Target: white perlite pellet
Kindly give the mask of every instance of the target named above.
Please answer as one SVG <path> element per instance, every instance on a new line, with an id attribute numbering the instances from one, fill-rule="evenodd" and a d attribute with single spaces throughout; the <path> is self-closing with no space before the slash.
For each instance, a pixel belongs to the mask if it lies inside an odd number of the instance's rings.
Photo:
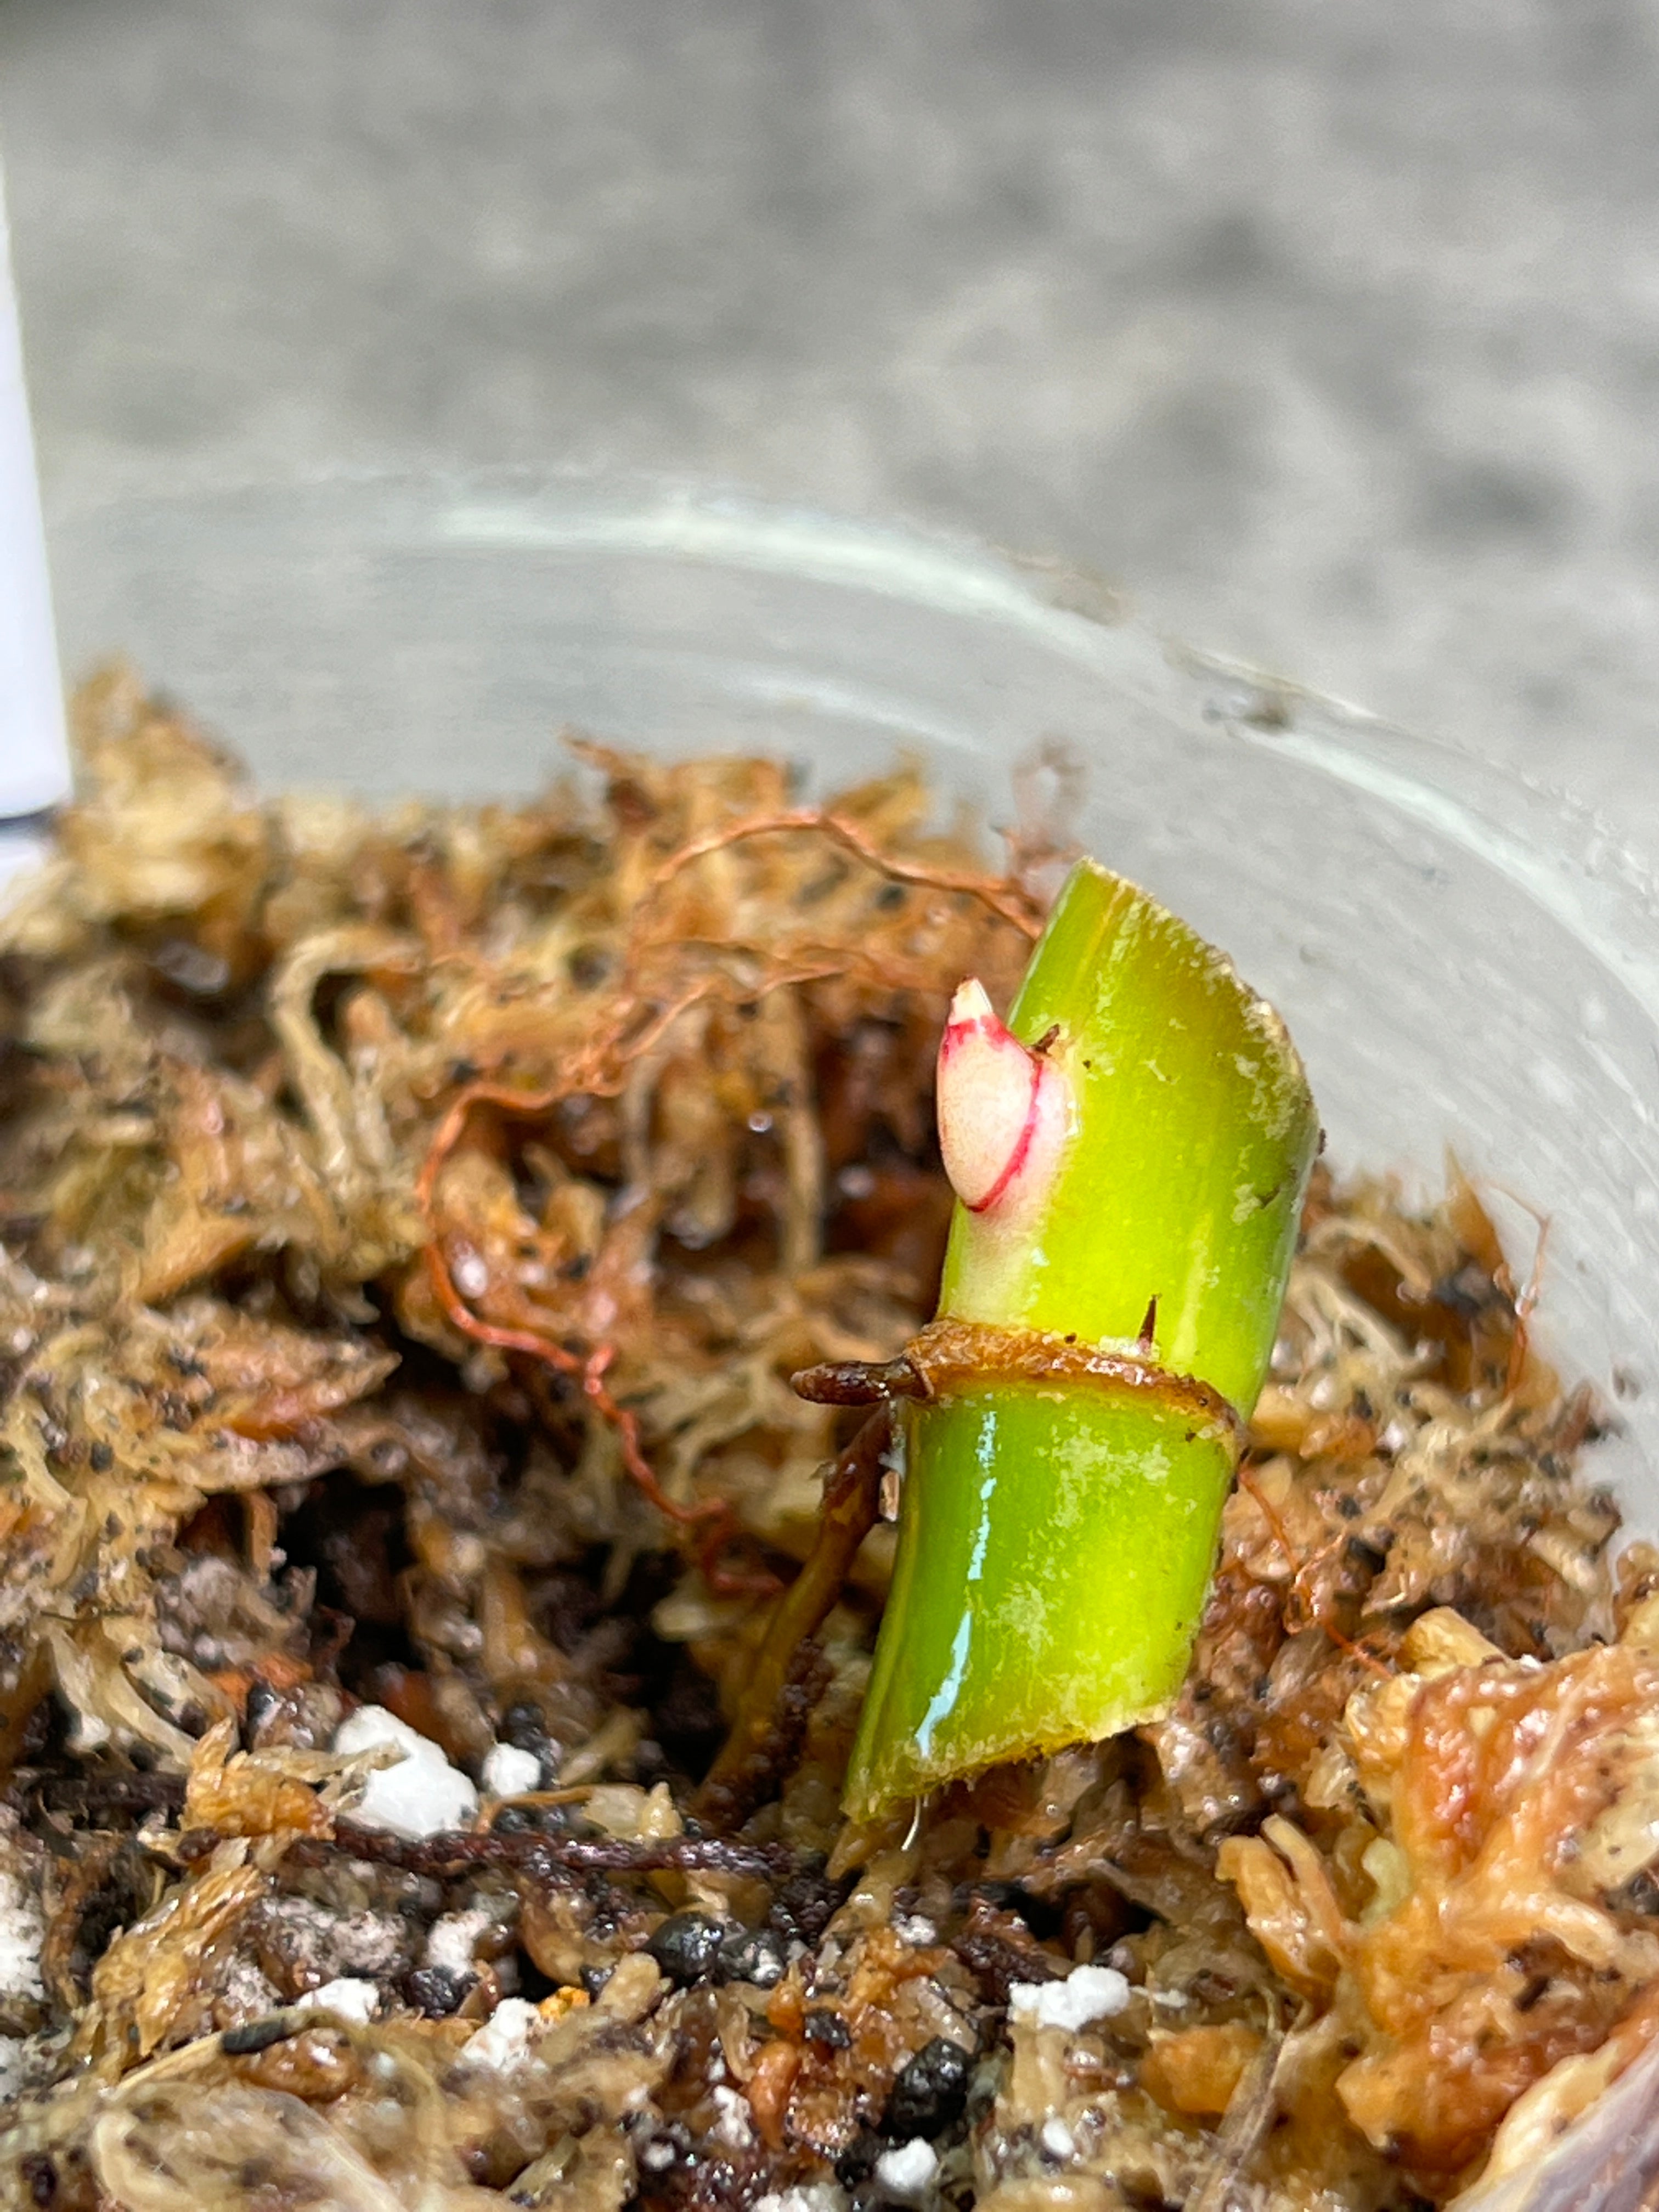
<path id="1" fill-rule="evenodd" d="M 925 2193 L 938 2172 L 939 2158 L 932 2144 L 924 2138 L 916 2137 L 884 2151 L 877 2160 L 874 2170 L 875 2180 L 885 2194 L 902 2199 L 913 2199 Z"/>
<path id="2" fill-rule="evenodd" d="M 460 1976 L 473 1971 L 477 1942 L 491 1923 L 491 1915 L 485 1909 L 475 1907 L 441 1917 L 432 1927 L 426 1940 L 422 1963 Z"/>
<path id="3" fill-rule="evenodd" d="M 534 1753 L 508 1744 L 495 1743 L 486 1756 L 482 1767 L 482 1779 L 484 1789 L 495 1796 L 509 1797 L 535 1791 L 542 1780 L 540 1762 Z"/>
<path id="4" fill-rule="evenodd" d="M 413 1842 L 464 1824 L 477 1811 L 477 1792 L 471 1780 L 450 1764 L 439 1747 L 383 1708 L 368 1705 L 350 1715 L 334 1733 L 333 1749 L 349 1754 L 391 1745 L 405 1753 L 398 1763 L 371 1773 L 352 1813 L 355 1819 Z"/>
<path id="5" fill-rule="evenodd" d="M 326 2011 L 349 2023 L 366 2026 L 373 2017 L 379 2002 L 379 1990 L 373 1982 L 354 1978 L 342 1978 L 331 1981 L 301 1996 L 297 2002 L 301 2008 Z"/>
<path id="6" fill-rule="evenodd" d="M 505 2072 L 522 2062 L 528 2055 L 532 2033 L 544 2024 L 535 2005 L 524 1999 L 505 1998 L 499 2003 L 490 2019 L 465 2043 L 459 2055 L 465 2062 Z"/>
<path id="7" fill-rule="evenodd" d="M 831 2181 L 793 2185 L 783 2191 L 769 2193 L 757 2200 L 752 2212 L 847 2212 L 848 2200 L 845 2191 Z"/>
<path id="8" fill-rule="evenodd" d="M 1129 2002 L 1130 1986 L 1124 1976 L 1114 1968 L 1091 1964 L 1076 1966 L 1066 1978 L 1043 1984 L 1016 1984 L 1009 1991 L 1010 2016 L 1016 2021 L 1030 2021 L 1042 2027 L 1057 2027 L 1075 2033 L 1093 2021 L 1121 2013 Z"/>
<path id="9" fill-rule="evenodd" d="M 46 1927 L 41 1903 L 26 1889 L 21 1878 L 9 1869 L 0 1872 L 0 1996 L 36 2002 L 45 1996 L 41 1969 L 41 1955 Z"/>

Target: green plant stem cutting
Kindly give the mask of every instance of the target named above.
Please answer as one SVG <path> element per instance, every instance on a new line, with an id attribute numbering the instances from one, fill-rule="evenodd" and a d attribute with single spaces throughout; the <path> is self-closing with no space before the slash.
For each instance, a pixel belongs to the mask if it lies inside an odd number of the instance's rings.
<path id="1" fill-rule="evenodd" d="M 903 1486 L 896 1568 L 848 1782 L 848 1812 L 865 1819 L 997 1764 L 1109 1736 L 1164 1710 L 1184 1675 L 1213 1565 L 1222 1506 L 1271 1352 L 1319 1129 L 1304 1071 L 1280 1019 L 1212 946 L 1133 885 L 1084 860 L 1064 885 L 1005 1027 L 976 981 L 958 991 L 940 1048 L 938 1097 L 941 1152 L 957 1196 L 937 1319 L 886 1376 L 902 1451 Z"/>

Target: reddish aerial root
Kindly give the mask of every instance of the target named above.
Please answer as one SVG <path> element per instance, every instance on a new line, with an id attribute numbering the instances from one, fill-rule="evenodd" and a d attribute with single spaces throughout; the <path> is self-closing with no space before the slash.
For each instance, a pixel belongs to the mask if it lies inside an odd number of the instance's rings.
<path id="1" fill-rule="evenodd" d="M 922 861 L 905 860 L 884 851 L 861 826 L 846 817 L 809 807 L 748 817 L 709 831 L 682 846 L 659 867 L 650 886 L 654 892 L 698 859 L 740 842 L 764 835 L 810 831 L 821 834 L 891 880 L 975 897 L 996 915 L 1033 941 L 1042 933 L 1042 911 L 1035 899 L 1006 879 L 977 872 L 941 869 Z"/>
<path id="2" fill-rule="evenodd" d="M 627 1035 L 641 1007 L 633 992 L 625 988 L 617 1018 L 558 1085 L 531 1091 L 483 1077 L 469 1083 L 453 1097 L 437 1125 L 416 1182 L 416 1195 L 427 1233 L 422 1257 L 434 1295 L 451 1325 L 471 1341 L 535 1360 L 579 1385 L 586 1401 L 616 1432 L 624 1469 L 641 1492 L 672 1524 L 702 1529 L 696 1559 L 712 1589 L 722 1595 L 775 1593 L 775 1577 L 733 1572 L 720 1565 L 720 1555 L 738 1529 L 734 1509 L 724 1498 L 684 1505 L 665 1492 L 641 1445 L 638 1417 L 616 1400 L 604 1379 L 617 1352 L 614 1343 L 604 1342 L 580 1353 L 542 1330 L 493 1322 L 474 1310 L 456 1286 L 442 1249 L 434 1203 L 438 1179 L 476 1108 L 490 1107 L 520 1117 L 538 1117 L 575 1092 L 612 1093 L 620 1086 L 620 1070 L 648 1052 L 689 1008 L 719 992 L 719 978 L 702 977 Z M 843 816 L 811 808 L 749 816 L 691 839 L 666 858 L 650 880 L 642 908 L 687 866 L 716 851 L 763 835 L 806 832 L 820 835 L 891 880 L 974 897 L 1030 940 L 1042 931 L 1042 911 L 1036 901 L 1006 879 L 906 860 L 884 851 L 860 825 Z M 743 995 L 757 999 L 783 985 L 823 980 L 844 971 L 845 962 L 802 963 L 763 981 Z M 638 950 L 638 913 L 633 934 Z"/>
<path id="3" fill-rule="evenodd" d="M 428 1234 L 422 1253 L 428 1279 L 445 1316 L 459 1333 L 476 1343 L 532 1358 L 579 1383 L 585 1399 L 617 1434 L 623 1469 L 639 1490 L 665 1518 L 679 1527 L 701 1527 L 704 1532 L 696 1550 L 697 1562 L 712 1589 L 721 1595 L 773 1594 L 778 1586 L 774 1577 L 738 1574 L 720 1565 L 720 1556 L 738 1528 L 730 1500 L 716 1498 L 684 1505 L 664 1491 L 641 1444 L 637 1415 L 617 1401 L 604 1379 L 617 1354 L 614 1343 L 601 1343 L 582 1356 L 544 1332 L 491 1323 L 475 1311 L 456 1287 L 443 1251 L 434 1207 L 437 1180 L 476 1106 L 489 1105 L 528 1118 L 544 1115 L 569 1092 L 567 1085 L 532 1092 L 482 1079 L 468 1085 L 454 1097 L 437 1127 L 418 1177 L 416 1192 Z"/>

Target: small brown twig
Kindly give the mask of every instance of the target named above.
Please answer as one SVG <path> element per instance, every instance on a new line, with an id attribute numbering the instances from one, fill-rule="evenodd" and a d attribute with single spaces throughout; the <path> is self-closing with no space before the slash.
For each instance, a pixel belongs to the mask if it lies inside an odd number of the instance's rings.
<path id="1" fill-rule="evenodd" d="M 555 1836 L 530 1830 L 506 1832 L 495 1829 L 443 1832 L 418 1840 L 408 1840 L 383 1829 L 339 1820 L 331 1837 L 301 1838 L 289 1847 L 295 1860 L 313 1864 L 331 1851 L 422 1875 L 446 1877 L 483 1866 L 522 1866 L 534 1871 L 579 1879 L 592 1875 L 713 1871 L 769 1881 L 782 1879 L 801 1869 L 801 1856 L 787 1845 L 745 1843 L 710 1837 L 684 1836 L 656 1839 L 584 1838 Z"/>
<path id="2" fill-rule="evenodd" d="M 771 1729 L 799 1649 L 820 1626 L 838 1598 L 860 1547 L 878 1518 L 882 1466 L 892 1437 L 891 1411 L 884 1406 L 871 1413 L 826 1474 L 822 1510 L 811 1550 L 799 1573 L 780 1600 L 748 1676 L 730 1733 L 696 1799 L 700 1810 L 715 1808 L 763 1747 Z"/>

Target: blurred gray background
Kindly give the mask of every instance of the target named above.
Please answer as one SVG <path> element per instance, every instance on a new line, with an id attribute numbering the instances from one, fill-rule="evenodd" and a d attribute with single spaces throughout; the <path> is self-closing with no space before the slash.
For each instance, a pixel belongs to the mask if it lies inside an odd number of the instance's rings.
<path id="1" fill-rule="evenodd" d="M 380 465 L 526 463 L 653 470 L 969 533 L 1083 563 L 1123 586 L 1156 623 L 1475 747 L 1589 798 L 1658 857 L 1659 574 L 1659 9 L 1620 0 L 0 0 L 0 111 L 49 514 L 58 523 L 119 495 Z"/>

